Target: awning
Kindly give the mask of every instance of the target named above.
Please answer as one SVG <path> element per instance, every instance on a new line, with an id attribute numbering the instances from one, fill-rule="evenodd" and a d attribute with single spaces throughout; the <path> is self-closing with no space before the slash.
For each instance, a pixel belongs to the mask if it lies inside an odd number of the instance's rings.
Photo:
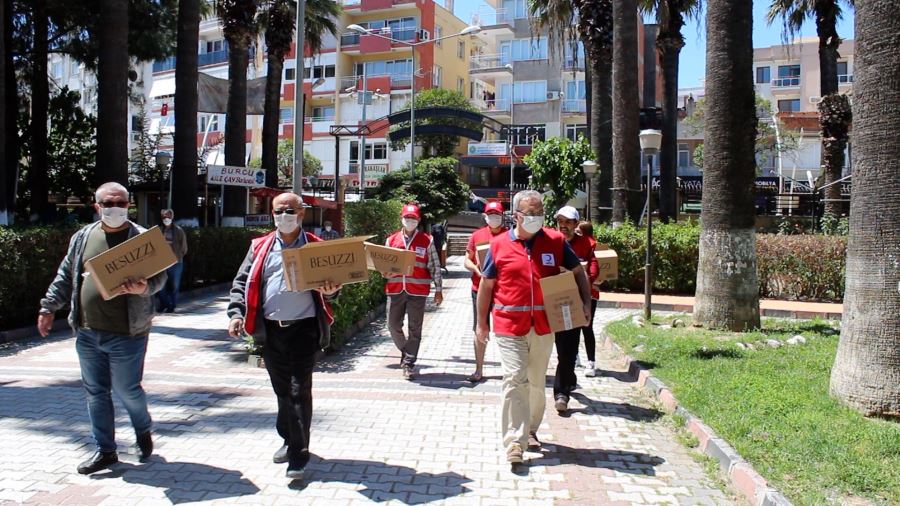
<path id="1" fill-rule="evenodd" d="M 175 78 L 169 79 L 154 79 L 149 96 L 151 99 L 163 96 L 167 96 L 174 95 L 175 91 Z"/>

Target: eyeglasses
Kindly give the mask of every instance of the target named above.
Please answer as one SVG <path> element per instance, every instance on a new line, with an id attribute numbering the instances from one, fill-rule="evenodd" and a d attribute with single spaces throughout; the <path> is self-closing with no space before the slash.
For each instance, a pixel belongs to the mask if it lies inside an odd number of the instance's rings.
<path id="1" fill-rule="evenodd" d="M 110 208 L 115 207 L 124 208 L 128 207 L 129 203 L 128 201 L 110 201 L 106 201 L 98 202 L 99 206 L 103 208 Z"/>
<path id="2" fill-rule="evenodd" d="M 273 211 L 275 215 L 279 215 L 284 214 L 292 215 L 297 214 L 297 210 L 293 208 L 279 208 L 281 209 L 276 209 Z"/>
<path id="3" fill-rule="evenodd" d="M 525 217 L 538 217 L 543 216 L 543 213 L 541 212 L 535 214 L 527 213 L 520 211 L 515 211 L 516 213 Z"/>

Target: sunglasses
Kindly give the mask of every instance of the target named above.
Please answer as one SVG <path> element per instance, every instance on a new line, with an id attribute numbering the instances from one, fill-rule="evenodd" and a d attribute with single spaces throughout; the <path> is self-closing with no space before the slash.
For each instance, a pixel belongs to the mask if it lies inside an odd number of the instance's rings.
<path id="1" fill-rule="evenodd" d="M 286 214 L 291 215 L 297 214 L 297 210 L 293 208 L 282 208 L 280 209 L 276 209 L 272 212 L 276 215 Z"/>
<path id="2" fill-rule="evenodd" d="M 110 201 L 106 201 L 98 202 L 99 206 L 103 208 L 110 208 L 115 207 L 124 208 L 128 207 L 129 203 L 128 201 Z"/>

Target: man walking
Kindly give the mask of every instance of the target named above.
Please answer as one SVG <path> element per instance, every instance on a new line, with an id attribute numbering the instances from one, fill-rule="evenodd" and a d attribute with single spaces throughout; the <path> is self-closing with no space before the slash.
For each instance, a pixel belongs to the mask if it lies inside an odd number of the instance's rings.
<path id="1" fill-rule="evenodd" d="M 287 291 L 281 251 L 321 240 L 313 234 L 304 232 L 300 227 L 305 213 L 305 207 L 300 196 L 284 192 L 273 200 L 273 220 L 277 230 L 252 241 L 248 252 L 234 279 L 227 313 L 230 317 L 229 334 L 235 338 L 246 332 L 263 346 L 263 357 L 278 403 L 276 429 L 283 442 L 272 458 L 275 463 L 288 463 L 286 476 L 291 479 L 300 479 L 310 458 L 309 448 L 312 413 L 312 375 L 317 352 L 330 344 L 330 326 L 333 322 L 332 312 L 328 302 L 336 297 L 339 287 L 329 284 L 317 290 L 300 292 Z"/>
<path id="2" fill-rule="evenodd" d="M 41 336 L 47 336 L 52 328 L 55 312 L 69 305 L 69 323 L 76 335 L 76 345 L 83 385 L 87 394 L 90 423 L 97 450 L 89 459 L 78 465 L 77 473 L 90 474 L 106 468 L 118 461 L 112 392 L 117 394 L 126 408 L 135 431 L 140 461 L 145 461 L 152 453 L 151 421 L 145 393 L 141 385 L 145 355 L 154 311 L 153 296 L 166 283 L 165 271 L 149 279 L 129 280 L 115 290 L 115 297 L 104 301 L 92 276 L 85 275 L 85 261 L 146 230 L 128 220 L 129 194 L 125 187 L 117 183 L 105 183 L 96 190 L 94 207 L 101 217 L 100 221 L 85 226 L 73 235 L 67 254 L 60 265 L 57 274 L 40 303 L 37 325 Z"/>
<path id="3" fill-rule="evenodd" d="M 595 377 L 597 373 L 596 364 L 596 342 L 592 325 L 588 325 L 582 328 L 587 358 L 587 365 L 585 371 L 585 377 Z M 578 233 L 589 240 L 590 250 L 593 251 L 597 249 L 597 242 L 595 238 L 592 223 L 587 221 L 581 221 L 578 226 Z M 599 299 L 599 290 L 595 282 L 599 275 L 599 262 L 597 262 L 597 274 L 592 276 L 588 273 L 592 284 L 591 289 L 591 321 L 593 321 L 598 303 Z M 596 256 L 592 254 L 592 258 L 596 261 Z"/>
<path id="4" fill-rule="evenodd" d="M 476 337 L 485 344 L 489 338 L 488 311 L 493 302 L 492 318 L 503 370 L 501 424 L 507 461 L 512 464 L 523 463 L 523 448 L 541 446 L 536 434 L 542 419 L 546 401 L 545 394 L 546 374 L 553 343 L 539 280 L 560 273 L 562 268 L 573 271 L 581 295 L 585 316 L 589 316 L 590 287 L 583 268 L 562 234 L 543 226 L 544 214 L 541 194 L 531 189 L 516 193 L 514 204 L 516 229 L 493 238 L 485 260 L 477 298 L 478 318 Z"/>
<path id="5" fill-rule="evenodd" d="M 385 291 L 388 296 L 388 322 L 390 332 L 396 346 L 401 352 L 401 367 L 404 378 L 413 379 L 415 375 L 415 365 L 420 344 L 426 299 L 430 292 L 431 282 L 435 285 L 434 303 L 437 307 L 443 302 L 440 260 L 430 235 L 419 231 L 418 227 L 421 217 L 419 206 L 407 203 L 401 210 L 402 229 L 389 236 L 385 246 L 413 251 L 415 255 L 415 264 L 411 275 L 388 275 Z M 404 316 L 408 317 L 408 337 L 403 331 Z"/>
<path id="6" fill-rule="evenodd" d="M 503 226 L 503 205 L 499 202 L 491 202 L 485 207 L 484 218 L 487 225 L 475 231 L 471 236 L 466 249 L 465 266 L 472 274 L 473 332 L 477 327 L 478 316 L 477 311 L 477 295 L 481 277 L 481 268 L 484 266 L 479 263 L 478 252 L 479 248 L 487 246 L 493 237 L 508 231 L 507 227 Z M 475 356 L 475 372 L 466 379 L 470 382 L 475 383 L 483 382 L 483 367 L 486 349 L 486 343 L 482 342 L 476 338 L 474 342 Z"/>
<path id="7" fill-rule="evenodd" d="M 163 226 L 162 231 L 166 241 L 172 249 L 178 261 L 176 264 L 167 269 L 167 280 L 163 289 L 158 293 L 159 305 L 159 311 L 167 313 L 175 312 L 180 286 L 180 282 L 183 272 L 184 260 L 187 250 L 187 242 L 185 233 L 182 228 L 173 223 L 174 213 L 172 209 L 165 209 L 160 212 Z"/>
<path id="8" fill-rule="evenodd" d="M 569 330 L 555 333 L 555 341 L 558 358 L 558 362 L 553 389 L 555 404 L 555 408 L 559 414 L 567 413 L 570 394 L 577 386 L 577 379 L 575 373 L 575 367 L 582 327 Z M 576 233 L 579 221 L 579 213 L 574 207 L 564 206 L 558 210 L 555 216 L 558 231 L 564 235 L 567 242 L 582 264 L 587 266 L 588 281 L 592 284 L 599 274 L 599 268 L 593 252 L 593 246 L 588 238 Z M 593 368 L 592 361 L 587 367 Z M 589 317 L 588 327 L 592 324 Z"/>

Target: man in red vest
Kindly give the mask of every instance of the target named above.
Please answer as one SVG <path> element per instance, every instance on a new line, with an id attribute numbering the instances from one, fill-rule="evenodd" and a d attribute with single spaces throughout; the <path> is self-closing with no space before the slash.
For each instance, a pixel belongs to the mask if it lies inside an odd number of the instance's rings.
<path id="1" fill-rule="evenodd" d="M 560 415 L 568 410 L 569 394 L 577 387 L 577 379 L 575 373 L 575 367 L 582 327 L 555 333 L 555 339 L 558 361 L 553 390 L 555 402 L 555 408 Z M 576 233 L 580 217 L 578 212 L 573 206 L 564 206 L 558 210 L 555 215 L 558 231 L 564 235 L 569 245 L 587 270 L 588 278 L 592 286 L 599 274 L 599 267 L 593 252 L 593 245 L 588 238 Z M 592 296 L 595 289 L 591 288 Z M 588 367 L 593 367 L 592 362 Z"/>
<path id="2" fill-rule="evenodd" d="M 300 479 L 310 458 L 309 445 L 312 412 L 312 374 L 317 352 L 329 345 L 333 317 L 329 302 L 336 297 L 339 287 L 328 283 L 318 290 L 300 292 L 288 291 L 285 284 L 281 251 L 285 249 L 301 247 L 307 243 L 321 241 L 318 237 L 301 229 L 306 207 L 299 195 L 284 192 L 273 200 L 273 220 L 277 230 L 253 240 L 247 254 L 234 279 L 227 313 L 230 317 L 229 334 L 235 338 L 246 332 L 263 346 L 263 357 L 278 403 L 276 430 L 285 443 L 273 456 L 274 463 L 288 463 L 286 476 L 291 479 Z"/>
<path id="3" fill-rule="evenodd" d="M 430 235 L 417 229 L 422 216 L 419 207 L 414 204 L 406 204 L 401 211 L 402 229 L 387 237 L 386 246 L 409 250 L 415 252 L 415 262 L 412 274 L 408 276 L 398 275 L 389 275 L 384 289 L 388 297 L 388 319 L 389 329 L 396 346 L 401 352 L 401 368 L 405 379 L 413 379 L 415 372 L 414 368 L 420 346 L 426 299 L 430 292 L 431 282 L 435 285 L 434 303 L 437 307 L 443 302 L 441 267 L 440 260 Z M 403 331 L 403 317 L 408 315 L 408 338 Z"/>
<path id="4" fill-rule="evenodd" d="M 478 250 L 489 245 L 492 238 L 497 235 L 508 231 L 507 227 L 503 226 L 503 205 L 499 202 L 489 202 L 485 208 L 484 218 L 487 225 L 475 231 L 472 235 L 467 245 L 464 265 L 472 274 L 473 332 L 477 326 L 477 294 L 481 278 L 481 265 L 478 254 Z M 466 379 L 472 383 L 480 383 L 483 379 L 483 367 L 486 348 L 486 344 L 475 338 L 474 343 L 476 367 L 475 372 Z"/>
<path id="5" fill-rule="evenodd" d="M 544 212 L 541 194 L 531 189 L 517 193 L 514 202 L 516 229 L 493 237 L 485 260 L 477 298 L 478 316 L 476 339 L 486 343 L 489 337 L 488 312 L 492 303 L 493 330 L 500 350 L 503 373 L 501 424 L 507 461 L 512 464 L 522 463 L 524 447 L 541 447 L 536 432 L 542 419 L 546 401 L 545 388 L 547 368 L 553 344 L 553 338 L 545 310 L 540 279 L 558 274 L 564 269 L 574 272 L 586 318 L 590 313 L 590 285 L 579 260 L 560 232 L 544 227 Z"/>

